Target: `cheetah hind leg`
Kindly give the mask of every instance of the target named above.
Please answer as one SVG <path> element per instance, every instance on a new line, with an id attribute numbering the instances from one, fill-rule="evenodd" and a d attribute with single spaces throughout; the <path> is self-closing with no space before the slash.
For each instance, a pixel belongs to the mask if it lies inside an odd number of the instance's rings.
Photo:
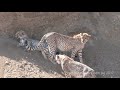
<path id="1" fill-rule="evenodd" d="M 25 45 L 24 51 L 26 52 L 30 52 L 31 51 L 31 47 L 27 45 L 26 47 Z"/>
<path id="2" fill-rule="evenodd" d="M 42 52 L 42 54 L 45 59 L 48 59 L 46 54 L 44 54 L 46 53 L 42 51 L 41 54 Z"/>
<path id="3" fill-rule="evenodd" d="M 54 64 L 56 64 L 56 62 L 52 60 L 54 60 L 54 55 L 52 54 L 48 51 L 47 51 L 44 49 L 45 50 L 41 50 L 41 52 L 44 58 L 49 60 Z"/>
<path id="4" fill-rule="evenodd" d="M 53 64 L 57 64 L 56 59 L 55 61 L 55 56 L 53 54 L 49 54 L 48 60 L 49 59 Z"/>
<path id="5" fill-rule="evenodd" d="M 48 59 L 49 57 L 49 59 L 53 64 L 57 64 L 57 63 L 55 59 L 56 53 L 56 46 L 55 48 L 54 43 L 52 43 L 51 47 L 48 47 L 49 53 L 48 57 L 49 55 Z M 50 45 L 49 44 L 49 46 L 50 46 Z"/>
<path id="6" fill-rule="evenodd" d="M 48 47 L 44 48 L 46 47 L 41 47 L 41 52 L 44 58 L 47 59 L 48 59 L 49 53 Z"/>

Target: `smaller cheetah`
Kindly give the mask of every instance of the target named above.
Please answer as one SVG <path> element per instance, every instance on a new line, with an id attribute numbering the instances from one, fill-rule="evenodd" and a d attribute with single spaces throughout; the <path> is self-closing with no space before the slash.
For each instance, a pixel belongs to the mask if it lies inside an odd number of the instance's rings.
<path id="1" fill-rule="evenodd" d="M 80 62 L 83 63 L 82 56 L 82 50 L 84 47 L 87 41 L 90 39 L 91 35 L 90 35 L 86 33 L 82 33 L 75 35 L 72 37 L 65 35 L 55 32 L 50 32 L 48 33 L 43 36 L 38 44 L 38 49 L 40 46 L 41 51 L 42 51 L 41 47 L 45 42 L 47 45 L 46 49 L 47 47 L 48 49 L 47 56 L 45 52 L 43 52 L 44 54 L 44 56 L 48 57 L 49 60 L 53 62 L 55 62 L 55 57 L 57 49 L 61 51 L 68 51 L 70 52 L 71 50 L 71 58 L 75 59 L 74 58 L 76 54 L 78 54 Z"/>
<path id="2" fill-rule="evenodd" d="M 37 40 L 30 39 L 26 33 L 23 31 L 21 30 L 17 32 L 16 31 L 15 38 L 17 38 L 19 41 L 18 47 L 25 47 L 25 50 L 28 51 L 39 50 L 37 48 L 37 44 L 40 42 Z"/>
<path id="3" fill-rule="evenodd" d="M 65 77 L 69 78 L 73 78 L 71 77 L 76 78 L 95 78 L 96 76 L 95 75 L 95 71 L 93 69 L 86 65 L 82 63 L 75 61 L 71 58 L 65 55 L 59 55 L 61 54 L 57 55 L 56 56 L 55 58 L 57 63 L 60 64 L 61 64 L 62 70 L 64 71 Z"/>

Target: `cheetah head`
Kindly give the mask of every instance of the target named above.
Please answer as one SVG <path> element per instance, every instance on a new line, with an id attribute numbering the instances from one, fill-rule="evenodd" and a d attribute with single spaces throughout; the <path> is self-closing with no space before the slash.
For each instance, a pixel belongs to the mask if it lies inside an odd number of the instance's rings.
<path id="1" fill-rule="evenodd" d="M 17 32 L 16 31 L 15 38 L 20 39 L 28 37 L 26 33 L 23 31 L 21 30 Z"/>
<path id="2" fill-rule="evenodd" d="M 65 57 L 66 59 L 65 55 L 56 55 L 55 59 L 58 64 L 61 64 L 61 61 L 64 61 Z"/>
<path id="3" fill-rule="evenodd" d="M 90 38 L 92 36 L 87 33 L 79 33 L 81 34 L 74 35 L 73 38 L 75 38 L 80 39 L 82 43 L 86 43 Z"/>
<path id="4" fill-rule="evenodd" d="M 66 61 L 68 60 L 73 61 L 75 61 L 73 59 L 68 56 L 64 54 L 63 55 L 59 54 L 55 56 L 55 59 L 58 64 L 62 64 Z"/>
<path id="5" fill-rule="evenodd" d="M 27 46 L 28 45 L 28 41 L 27 40 L 23 38 L 23 40 L 22 38 L 19 42 L 19 46 Z"/>

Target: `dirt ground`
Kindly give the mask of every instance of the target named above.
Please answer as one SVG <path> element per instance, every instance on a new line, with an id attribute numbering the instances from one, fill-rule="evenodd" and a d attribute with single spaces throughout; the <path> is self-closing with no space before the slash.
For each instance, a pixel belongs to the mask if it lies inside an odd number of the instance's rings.
<path id="1" fill-rule="evenodd" d="M 50 61 L 44 60 L 44 59 L 40 52 L 26 52 L 21 48 L 16 47 L 17 43 L 15 40 L 4 38 L 0 38 L 0 59 L 2 63 L 1 64 L 2 67 L 0 71 L 1 71 L 0 74 L 1 74 L 0 76 L 6 78 L 62 78 L 64 77 L 62 73 L 61 73 L 62 71 L 59 65 L 53 65 Z"/>
<path id="2" fill-rule="evenodd" d="M 14 37 L 14 35 L 16 31 L 23 30 L 30 36 L 28 37 L 35 39 L 40 40 L 43 35 L 49 32 L 53 32 L 54 31 L 63 34 L 71 36 L 75 34 L 77 34 L 81 32 L 85 32 L 91 34 L 92 36 L 91 40 L 88 42 L 83 50 L 83 55 L 84 63 L 92 68 L 96 71 L 97 78 L 120 78 L 120 25 L 120 13 L 118 12 L 0 12 L 0 77 L 9 78 L 9 77 L 14 78 L 14 77 L 19 78 L 25 77 L 26 78 L 32 77 L 35 78 L 64 78 L 64 76 L 61 69 L 59 65 L 55 65 L 50 62 L 49 60 L 45 60 L 40 52 L 34 51 L 36 52 L 25 52 L 22 48 L 18 48 L 17 46 L 17 42 Z"/>

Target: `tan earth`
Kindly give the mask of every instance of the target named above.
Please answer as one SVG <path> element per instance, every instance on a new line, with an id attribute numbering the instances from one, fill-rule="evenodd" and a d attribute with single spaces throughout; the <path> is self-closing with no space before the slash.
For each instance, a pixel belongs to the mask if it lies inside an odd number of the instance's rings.
<path id="1" fill-rule="evenodd" d="M 26 52 L 21 48 L 19 48 L 15 45 L 18 43 L 11 39 L 7 39 L 3 38 L 1 39 L 0 40 L 0 68 L 1 66 L 0 71 L 0 76 L 6 78 L 60 78 L 64 77 L 61 73 L 61 69 L 59 69 L 60 67 L 56 65 L 53 65 L 50 61 L 44 60 L 44 59 L 41 54 L 40 52 Z"/>
<path id="2" fill-rule="evenodd" d="M 40 52 L 34 51 L 36 52 L 25 52 L 22 48 L 18 48 L 17 46 L 17 42 L 14 37 L 14 34 L 19 30 L 24 30 L 29 36 L 31 38 L 40 40 L 43 35 L 49 32 L 54 31 L 63 34 L 71 36 L 78 33 L 83 32 L 91 34 L 93 36 L 89 42 L 86 45 L 83 51 L 83 55 L 84 63 L 92 68 L 96 71 L 97 78 L 119 78 L 120 76 L 120 13 L 118 12 L 0 12 L 0 77 L 7 78 L 64 78 L 64 76 L 61 69 L 59 65 L 55 65 L 50 62 L 49 60 L 45 60 Z M 77 56 L 75 60 L 78 60 Z"/>

